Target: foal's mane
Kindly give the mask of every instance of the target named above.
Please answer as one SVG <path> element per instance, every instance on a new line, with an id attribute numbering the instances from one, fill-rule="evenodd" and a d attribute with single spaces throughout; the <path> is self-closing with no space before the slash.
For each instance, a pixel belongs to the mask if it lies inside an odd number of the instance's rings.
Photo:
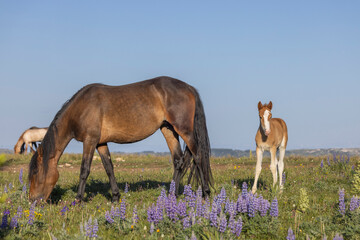
<path id="1" fill-rule="evenodd" d="M 91 84 L 85 86 L 78 91 L 68 100 L 64 103 L 62 107 L 56 114 L 50 125 L 46 134 L 43 139 L 41 144 L 38 149 L 33 156 L 30 162 L 29 167 L 29 180 L 30 180 L 33 174 L 37 173 L 38 169 L 38 160 L 37 162 L 39 148 L 41 147 L 43 150 L 43 157 L 42 162 L 45 175 L 47 173 L 49 160 L 54 157 L 55 153 L 55 137 L 57 133 L 58 129 L 57 128 L 57 122 L 61 117 L 62 113 L 69 107 L 75 98 L 91 87 L 98 84 Z"/>

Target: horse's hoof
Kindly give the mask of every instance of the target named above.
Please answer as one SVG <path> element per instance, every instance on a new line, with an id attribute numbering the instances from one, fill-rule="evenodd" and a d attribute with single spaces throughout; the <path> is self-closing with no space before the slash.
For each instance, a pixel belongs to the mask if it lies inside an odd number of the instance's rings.
<path id="1" fill-rule="evenodd" d="M 120 197 L 120 193 L 116 193 L 118 194 L 113 194 L 112 198 L 112 202 L 115 203 L 119 203 Z"/>

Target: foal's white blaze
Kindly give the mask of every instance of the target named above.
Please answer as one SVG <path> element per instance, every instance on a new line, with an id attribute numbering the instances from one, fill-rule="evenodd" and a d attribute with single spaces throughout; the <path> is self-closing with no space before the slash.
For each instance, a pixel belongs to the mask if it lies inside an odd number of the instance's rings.
<path id="1" fill-rule="evenodd" d="M 270 123 L 268 118 L 269 118 L 270 111 L 269 110 L 265 110 L 264 115 L 264 121 L 265 129 L 264 129 L 266 134 L 269 134 L 270 132 Z"/>

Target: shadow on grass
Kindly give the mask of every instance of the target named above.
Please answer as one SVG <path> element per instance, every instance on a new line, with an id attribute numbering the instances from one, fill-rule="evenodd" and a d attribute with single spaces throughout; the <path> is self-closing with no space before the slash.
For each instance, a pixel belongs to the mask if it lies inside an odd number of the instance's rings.
<path id="1" fill-rule="evenodd" d="M 109 182 L 105 182 L 98 180 L 90 179 L 87 183 L 85 189 L 85 194 L 86 196 L 83 202 L 88 202 L 98 194 L 103 195 L 108 201 L 112 201 L 112 194 Z M 165 187 L 166 190 L 168 190 L 171 182 L 162 182 L 150 180 L 143 180 L 145 181 L 140 181 L 132 184 L 128 184 L 128 191 L 135 192 L 151 189 L 156 189 L 160 187 Z M 52 203 L 57 205 L 67 191 L 72 191 L 72 194 L 76 196 L 78 188 L 78 184 L 74 184 L 69 187 L 63 187 L 56 185 L 52 192 L 50 197 Z M 116 182 L 120 190 L 120 194 L 123 194 L 125 188 L 126 182 Z M 179 192 L 182 192 L 183 187 L 180 183 Z"/>

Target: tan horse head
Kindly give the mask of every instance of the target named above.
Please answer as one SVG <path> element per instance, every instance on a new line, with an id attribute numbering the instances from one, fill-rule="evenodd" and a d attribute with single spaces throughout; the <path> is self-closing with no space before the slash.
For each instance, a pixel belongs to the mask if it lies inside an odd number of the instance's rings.
<path id="1" fill-rule="evenodd" d="M 270 100 L 269 104 L 265 104 L 263 105 L 259 100 L 258 107 L 259 114 L 260 120 L 260 124 L 266 136 L 268 136 L 269 135 L 271 131 L 270 124 L 270 120 L 272 117 L 271 111 L 272 109 L 272 103 Z"/>

